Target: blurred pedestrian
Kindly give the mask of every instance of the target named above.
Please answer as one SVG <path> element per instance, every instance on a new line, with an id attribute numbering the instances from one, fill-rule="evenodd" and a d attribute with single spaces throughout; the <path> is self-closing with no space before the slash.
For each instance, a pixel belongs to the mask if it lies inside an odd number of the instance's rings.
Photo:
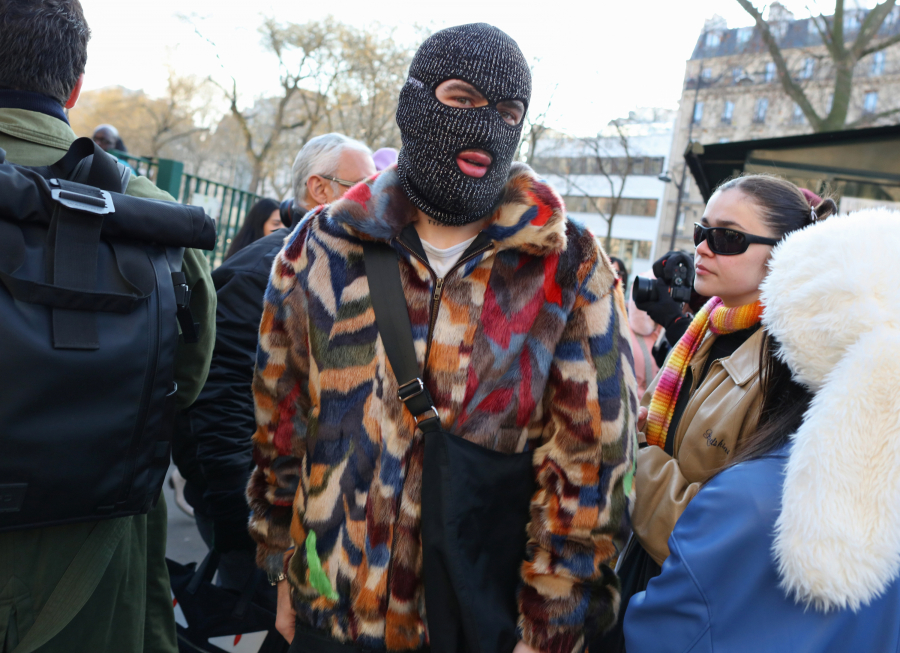
<path id="1" fill-rule="evenodd" d="M 628 337 L 622 295 L 611 267 L 591 233 L 566 218 L 562 199 L 524 164 L 513 162 L 532 88 L 529 63 L 510 36 L 488 24 L 446 28 L 429 37 L 414 56 L 396 113 L 403 144 L 397 164 L 349 190 L 343 198 L 308 214 L 276 256 L 266 293 L 253 386 L 257 421 L 253 474 L 248 488 L 258 560 L 279 588 L 278 627 L 296 651 L 433 651 L 579 652 L 588 632 L 615 621 L 619 585 L 608 564 L 627 533 L 634 447 L 633 408 L 637 404 L 629 354 L 618 344 Z M 435 443 L 453 460 L 454 475 L 439 467 Z"/>
<path id="2" fill-rule="evenodd" d="M 395 164 L 396 164 L 398 157 L 398 151 L 394 148 L 386 147 L 378 150 L 374 153 L 373 158 L 377 171 L 382 171 Z"/>
<path id="3" fill-rule="evenodd" d="M 773 246 L 788 234 L 811 224 L 811 206 L 798 187 L 781 178 L 758 174 L 739 177 L 721 185 L 709 200 L 702 219 L 695 227 L 696 292 L 713 298 L 697 313 L 643 397 L 638 427 L 646 444 L 638 453 L 635 479 L 637 498 L 632 516 L 633 535 L 619 563 L 623 610 L 634 593 L 644 590 L 669 555 L 668 540 L 679 517 L 704 483 L 732 460 L 742 441 L 756 431 L 761 401 L 759 360 L 765 332 L 761 327 L 760 285 L 765 277 Z M 598 650 L 620 651 L 624 645 L 621 620 L 598 646 Z M 824 218 L 836 209 L 829 199 L 813 208 Z"/>
<path id="4" fill-rule="evenodd" d="M 216 345 L 205 386 L 191 409 L 180 417 L 174 438 L 173 459 L 186 480 L 185 497 L 193 510 L 200 534 L 207 545 L 221 554 L 217 582 L 223 587 L 240 590 L 256 567 L 254 560 L 255 544 L 247 532 L 249 512 L 245 492 L 253 462 L 251 437 L 256 428 L 251 387 L 265 289 L 275 255 L 281 250 L 290 222 L 283 225 L 278 203 L 264 198 L 254 205 L 233 242 L 225 261 L 212 274 L 217 293 Z M 356 179 L 374 174 L 374 167 L 365 145 L 339 134 L 327 134 L 310 140 L 299 152 L 294 163 L 294 197 L 310 204 L 326 187 L 339 199 L 348 189 L 346 185 L 321 179 L 343 175 Z M 302 219 L 305 211 L 294 209 L 286 214 L 286 219 Z M 242 235 L 255 237 L 244 245 L 236 248 Z"/>
<path id="5" fill-rule="evenodd" d="M 627 268 L 625 262 L 619 258 L 610 256 L 609 258 L 618 279 L 622 287 L 623 293 L 627 295 L 628 291 L 628 279 L 629 277 Z"/>
<path id="6" fill-rule="evenodd" d="M 900 422 L 897 418 L 900 372 L 900 290 L 890 274 L 900 247 L 900 213 L 876 208 L 823 222 L 825 214 L 815 210 L 810 227 L 790 234 L 774 251 L 762 289 L 764 339 L 761 417 L 757 428 L 737 442 L 727 469 L 705 484 L 681 516 L 668 543 L 671 553 L 659 577 L 631 600 L 624 622 L 628 653 L 712 652 L 833 653 L 900 650 Z"/>
<path id="7" fill-rule="evenodd" d="M 284 227 L 282 221 L 278 201 L 266 198 L 257 201 L 246 214 L 243 224 L 233 238 L 225 256 L 225 260 L 248 245 Z"/>
<path id="8" fill-rule="evenodd" d="M 4 651 L 39 651 L 43 653 L 70 653 L 77 650 L 99 653 L 175 653 L 177 649 L 174 615 L 165 558 L 167 509 L 163 495 L 147 514 L 0 533 L 0 647 Z M 78 0 L 0 0 L 0 144 L 8 162 L 48 166 L 62 159 L 76 139 L 63 109 L 75 107 L 82 87 L 90 32 Z M 190 290 L 190 309 L 199 326 L 199 342 L 175 348 L 176 405 L 182 408 L 190 404 L 200 390 L 212 354 L 214 298 L 206 257 L 194 249 L 185 249 L 181 267 Z M 126 194 L 164 201 L 174 200 L 144 177 L 131 176 Z M 104 420 L 111 408 L 101 402 L 95 407 L 86 406 L 78 419 L 88 414 Z M 141 406 L 115 406 L 113 411 L 140 413 Z M 52 399 L 40 407 L 42 411 L 53 411 Z M 60 426 L 77 417 L 60 415 Z M 24 378 L 13 381 L 18 384 L 29 382 Z M 35 397 L 41 396 L 41 388 L 35 388 Z M 48 503 L 59 498 L 46 496 Z M 94 388 L 100 397 L 103 388 Z"/>
<path id="9" fill-rule="evenodd" d="M 103 124 L 96 127 L 92 136 L 93 141 L 102 149 L 108 152 L 116 149 L 121 140 L 118 130 L 114 126 L 107 124 Z"/>

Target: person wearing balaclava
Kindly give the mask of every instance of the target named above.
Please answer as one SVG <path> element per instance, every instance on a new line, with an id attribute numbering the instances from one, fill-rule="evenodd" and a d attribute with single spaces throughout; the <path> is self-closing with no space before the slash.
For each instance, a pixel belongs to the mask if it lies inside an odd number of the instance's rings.
<path id="1" fill-rule="evenodd" d="M 257 543 L 257 560 L 279 591 L 277 627 L 296 651 L 406 651 L 510 653 L 579 653 L 589 638 L 615 622 L 619 583 L 609 564 L 624 543 L 633 493 L 636 389 L 623 296 L 607 257 L 589 231 L 567 219 L 561 198 L 526 166 L 514 160 L 531 91 L 530 67 L 514 40 L 490 24 L 471 24 L 440 30 L 424 42 L 413 59 L 396 113 L 403 143 L 397 163 L 310 214 L 294 228 L 274 262 L 266 294 L 253 387 L 256 407 L 255 468 L 249 484 L 250 532 Z M 412 381 L 394 376 L 400 340 L 388 325 L 408 317 L 409 363 L 420 376 Z M 406 306 L 385 314 L 379 299 L 391 283 Z M 487 469 L 478 484 L 458 485 L 457 479 Z M 435 442 L 448 447 L 446 460 L 433 457 Z M 512 469 L 525 480 L 502 485 Z M 382 253 L 382 267 L 375 268 L 373 250 Z"/>

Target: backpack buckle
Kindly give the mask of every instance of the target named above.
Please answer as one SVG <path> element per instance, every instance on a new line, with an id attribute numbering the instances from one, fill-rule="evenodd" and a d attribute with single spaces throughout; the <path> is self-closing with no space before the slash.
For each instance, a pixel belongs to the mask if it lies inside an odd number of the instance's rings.
<path id="1" fill-rule="evenodd" d="M 100 215 L 104 215 L 115 212 L 113 201 L 110 193 L 90 186 L 54 179 L 50 179 L 49 184 L 56 187 L 51 189 L 51 198 L 66 207 L 75 210 Z"/>
<path id="2" fill-rule="evenodd" d="M 420 378 L 415 378 L 415 379 L 403 385 L 398 388 L 398 399 L 404 404 L 409 400 L 424 393 L 425 388 L 424 384 Z"/>

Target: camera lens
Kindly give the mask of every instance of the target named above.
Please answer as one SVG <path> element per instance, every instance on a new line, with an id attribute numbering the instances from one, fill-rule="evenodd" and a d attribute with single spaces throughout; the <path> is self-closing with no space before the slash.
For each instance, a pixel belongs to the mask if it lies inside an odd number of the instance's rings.
<path id="1" fill-rule="evenodd" d="M 636 276 L 632 288 L 632 298 L 637 303 L 653 302 L 658 300 L 659 296 L 656 284 L 654 280 L 638 276 Z"/>

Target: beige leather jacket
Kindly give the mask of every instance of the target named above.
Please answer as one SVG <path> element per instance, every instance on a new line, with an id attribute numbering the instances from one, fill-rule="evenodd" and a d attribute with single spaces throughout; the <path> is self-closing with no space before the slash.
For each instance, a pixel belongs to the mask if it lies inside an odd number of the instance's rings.
<path id="1" fill-rule="evenodd" d="M 690 364 L 693 380 L 690 397 L 676 431 L 672 458 L 661 447 L 649 446 L 638 450 L 636 476 L 636 500 L 632 518 L 634 535 L 654 560 L 661 565 L 669 555 L 668 540 L 680 515 L 705 482 L 732 457 L 737 442 L 756 428 L 761 400 L 759 381 L 759 355 L 764 333 L 760 328 L 730 356 L 713 362 L 703 383 L 697 388 L 697 382 L 714 340 L 714 336 L 708 336 L 701 345 Z M 659 379 L 659 373 L 642 398 L 642 406 L 648 406 Z M 639 434 L 640 441 L 644 441 L 643 434 Z"/>

